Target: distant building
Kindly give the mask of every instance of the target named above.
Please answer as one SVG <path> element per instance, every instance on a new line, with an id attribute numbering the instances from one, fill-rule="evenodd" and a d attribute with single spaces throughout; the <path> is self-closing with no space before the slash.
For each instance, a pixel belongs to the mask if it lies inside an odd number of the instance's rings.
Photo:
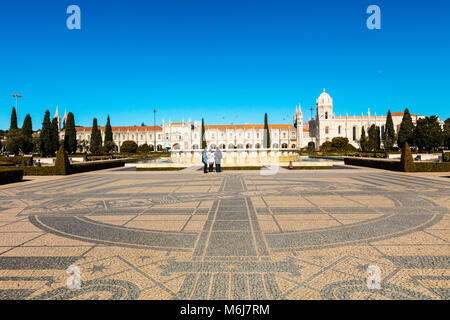
<path id="1" fill-rule="evenodd" d="M 333 112 L 333 100 L 324 89 L 316 101 L 316 115 L 308 122 L 304 122 L 301 107 L 297 106 L 295 111 L 293 124 L 269 124 L 269 128 L 271 140 L 271 149 L 294 149 L 311 148 L 318 149 L 325 141 L 330 141 L 335 137 L 346 137 L 353 146 L 358 147 L 363 126 L 367 134 L 369 128 L 374 124 L 381 128 L 380 132 L 384 132 L 387 115 L 372 115 L 368 110 L 367 115 L 355 116 L 336 116 Z M 130 126 L 112 127 L 114 142 L 120 152 L 120 147 L 124 141 L 133 140 L 139 145 L 148 144 L 153 151 L 156 142 L 156 150 L 196 150 L 201 148 L 201 127 L 190 120 L 186 122 L 171 122 L 165 123 L 163 118 L 162 126 Z M 219 147 L 225 150 L 236 149 L 247 150 L 263 148 L 264 124 L 238 124 L 236 125 L 205 125 L 205 139 L 208 147 Z M 88 152 L 92 128 L 88 127 L 76 127 L 79 150 Z M 395 130 L 397 134 L 403 117 L 403 112 L 393 112 L 392 116 Z M 410 114 L 414 123 L 426 116 Z M 104 127 L 98 127 L 104 140 Z M 64 129 L 60 133 L 60 138 L 64 139 Z M 67 117 L 66 113 L 63 119 L 63 125 Z M 55 116 L 59 119 L 58 109 Z"/>

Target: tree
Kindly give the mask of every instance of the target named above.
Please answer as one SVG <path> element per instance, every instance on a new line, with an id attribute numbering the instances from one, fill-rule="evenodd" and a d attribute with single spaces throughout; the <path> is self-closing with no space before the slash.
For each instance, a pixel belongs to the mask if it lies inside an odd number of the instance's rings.
<path id="1" fill-rule="evenodd" d="M 268 123 L 268 117 L 266 112 L 265 114 L 264 123 L 264 127 L 263 144 L 263 148 L 270 148 L 271 146 L 270 133 Z"/>
<path id="2" fill-rule="evenodd" d="M 143 153 L 143 154 L 151 152 L 151 148 L 148 144 L 144 144 L 140 146 L 139 146 L 137 150 L 138 153 Z"/>
<path id="3" fill-rule="evenodd" d="M 450 148 L 450 118 L 449 118 L 444 122 L 443 139 L 443 146 L 449 148 Z"/>
<path id="4" fill-rule="evenodd" d="M 90 145 L 90 149 L 91 153 L 95 154 L 99 154 L 101 152 L 102 142 L 101 133 L 97 125 L 97 120 L 95 117 L 93 120 L 93 125 L 91 135 Z"/>
<path id="5" fill-rule="evenodd" d="M 50 114 L 49 110 L 46 110 L 44 118 L 40 135 L 39 148 L 41 155 L 42 156 L 46 156 L 51 155 L 52 146 L 51 135 L 51 129 Z"/>
<path id="6" fill-rule="evenodd" d="M 414 125 L 410 114 L 408 108 L 406 108 L 403 117 L 398 134 L 398 136 L 397 143 L 400 148 L 403 148 L 403 144 L 407 141 L 410 146 L 414 143 Z"/>
<path id="7" fill-rule="evenodd" d="M 25 118 L 23 123 L 21 132 L 22 138 L 22 147 L 21 147 L 24 153 L 27 154 L 31 153 L 33 150 L 33 138 L 32 133 L 33 135 L 32 125 L 32 121 L 31 117 L 28 113 Z"/>
<path id="8" fill-rule="evenodd" d="M 325 154 L 331 151 L 332 151 L 333 147 L 332 142 L 328 141 L 325 141 L 320 147 L 320 151 L 324 152 Z"/>
<path id="9" fill-rule="evenodd" d="M 201 133 L 201 146 L 202 146 L 201 148 L 205 150 L 207 147 L 205 136 L 205 129 L 204 120 L 202 117 Z"/>
<path id="10" fill-rule="evenodd" d="M 343 152 L 347 150 L 348 148 L 349 142 L 348 138 L 340 137 L 336 137 L 332 139 L 331 144 L 332 142 L 332 147 L 336 149 L 339 152 Z"/>
<path id="11" fill-rule="evenodd" d="M 138 146 L 136 143 L 136 142 L 129 140 L 125 141 L 124 141 L 121 147 L 121 153 L 136 153 L 138 148 Z"/>
<path id="12" fill-rule="evenodd" d="M 68 113 L 66 122 L 65 127 L 64 146 L 68 153 L 72 154 L 77 152 L 77 145 L 78 143 L 76 137 L 76 128 L 75 123 L 74 116 L 72 112 Z"/>
<path id="13" fill-rule="evenodd" d="M 113 136 L 112 129 L 110 122 L 110 118 L 108 114 L 107 121 L 107 123 L 105 127 L 105 134 L 104 145 L 106 149 L 106 152 L 111 152 L 114 148 Z"/>
<path id="14" fill-rule="evenodd" d="M 367 147 L 367 142 L 368 140 L 366 136 L 365 129 L 366 128 L 362 127 L 360 140 L 359 141 L 360 147 L 362 151 L 366 151 Z"/>
<path id="15" fill-rule="evenodd" d="M 383 142 L 385 150 L 391 150 L 393 147 L 395 143 L 395 131 L 391 113 L 390 110 L 388 112 L 383 139 Z"/>
<path id="16" fill-rule="evenodd" d="M 16 110 L 14 106 L 12 109 L 10 124 L 10 131 L 12 130 L 16 130 L 18 129 L 17 116 Z"/>
<path id="17" fill-rule="evenodd" d="M 6 142 L 6 147 L 9 153 L 16 155 L 19 155 L 22 150 L 23 140 L 21 133 L 19 129 L 10 129 L 8 132 Z"/>
<path id="18" fill-rule="evenodd" d="M 431 151 L 435 148 L 442 146 L 443 140 L 443 133 L 437 117 L 436 116 L 432 116 L 417 120 L 417 125 L 414 132 L 414 141 L 417 147 L 421 150 Z"/>
<path id="19" fill-rule="evenodd" d="M 51 123 L 50 131 L 51 151 L 51 155 L 56 154 L 59 148 L 59 136 L 58 119 L 54 117 Z"/>
<path id="20" fill-rule="evenodd" d="M 368 145 L 367 143 L 368 148 L 372 151 L 373 150 L 379 149 L 381 146 L 380 132 L 380 128 L 374 124 L 369 128 L 368 133 Z"/>
<path id="21" fill-rule="evenodd" d="M 417 169 L 416 168 L 412 155 L 410 147 L 407 141 L 406 141 L 403 146 L 402 151 L 401 158 L 400 162 L 401 170 L 405 172 L 413 172 Z"/>

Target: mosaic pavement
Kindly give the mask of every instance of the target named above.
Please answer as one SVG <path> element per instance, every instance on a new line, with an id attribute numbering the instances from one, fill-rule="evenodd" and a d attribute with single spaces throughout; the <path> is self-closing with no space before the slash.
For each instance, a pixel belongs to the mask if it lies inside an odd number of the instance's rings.
<path id="1" fill-rule="evenodd" d="M 444 175 L 412 175 L 369 169 L 332 170 L 281 172 L 273 176 L 264 176 L 256 172 L 235 172 L 205 175 L 195 172 L 152 173 L 111 170 L 66 177 L 38 177 L 22 183 L 0 187 L 0 299 L 450 299 L 450 179 Z M 369 288 L 367 281 L 369 268 L 375 268 L 380 281 L 379 288 Z"/>

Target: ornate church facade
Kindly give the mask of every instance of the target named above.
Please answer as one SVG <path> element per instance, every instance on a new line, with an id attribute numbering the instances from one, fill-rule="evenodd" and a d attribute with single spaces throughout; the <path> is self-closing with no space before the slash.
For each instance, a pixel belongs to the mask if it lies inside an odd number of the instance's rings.
<path id="1" fill-rule="evenodd" d="M 324 89 L 316 101 L 316 115 L 309 122 L 304 122 L 303 113 L 300 106 L 296 107 L 293 124 L 269 124 L 269 131 L 271 144 L 269 148 L 274 149 L 299 149 L 311 147 L 317 149 L 326 141 L 330 141 L 335 137 L 346 137 L 353 146 L 358 147 L 363 126 L 367 132 L 373 123 L 384 131 L 387 116 L 370 115 L 370 109 L 366 115 L 356 116 L 335 116 L 333 108 L 333 99 Z M 140 126 L 112 127 L 114 142 L 120 152 L 120 147 L 124 141 L 130 140 L 134 141 L 139 145 L 148 144 L 153 151 L 156 146 L 156 151 L 171 150 L 196 150 L 201 148 L 201 126 L 190 120 L 186 122 L 170 122 L 166 123 L 163 118 L 162 126 Z M 225 150 L 237 149 L 241 150 L 264 149 L 264 124 L 239 124 L 237 125 L 205 125 L 205 139 L 208 147 L 219 147 Z M 79 150 L 88 152 L 92 128 L 86 127 L 76 127 Z M 394 112 L 392 115 L 395 131 L 398 132 L 403 116 L 403 112 Z M 414 123 L 425 116 L 411 114 Z M 104 140 L 105 127 L 99 127 Z M 60 133 L 60 138 L 64 139 L 64 128 Z M 58 109 L 55 116 L 59 119 Z M 64 125 L 65 116 L 62 123 Z"/>

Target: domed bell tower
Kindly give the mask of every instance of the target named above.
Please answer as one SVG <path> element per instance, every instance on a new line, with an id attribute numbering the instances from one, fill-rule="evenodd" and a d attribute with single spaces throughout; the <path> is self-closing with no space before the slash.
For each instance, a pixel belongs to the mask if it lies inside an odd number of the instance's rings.
<path id="1" fill-rule="evenodd" d="M 334 119 L 333 110 L 333 101 L 329 94 L 327 93 L 325 89 L 324 88 L 322 93 L 316 101 L 317 120 L 329 120 Z"/>

